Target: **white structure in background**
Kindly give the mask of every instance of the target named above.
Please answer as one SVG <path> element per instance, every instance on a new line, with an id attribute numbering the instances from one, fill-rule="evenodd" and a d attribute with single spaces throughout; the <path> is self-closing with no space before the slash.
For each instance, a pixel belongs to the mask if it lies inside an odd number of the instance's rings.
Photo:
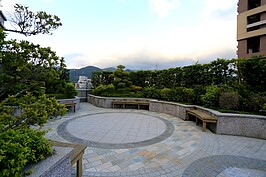
<path id="1" fill-rule="evenodd" d="M 85 76 L 79 76 L 79 80 L 78 81 L 75 85 L 76 89 L 91 89 L 92 86 L 91 79 L 89 79 Z"/>
<path id="2" fill-rule="evenodd" d="M 90 92 L 91 94 L 92 82 L 91 84 L 91 79 L 89 79 L 85 76 L 79 76 L 79 79 L 77 83 L 75 83 L 75 87 L 78 92 L 78 95 L 77 95 L 80 99 L 80 101 L 86 102 L 87 100 L 87 96 Z"/>

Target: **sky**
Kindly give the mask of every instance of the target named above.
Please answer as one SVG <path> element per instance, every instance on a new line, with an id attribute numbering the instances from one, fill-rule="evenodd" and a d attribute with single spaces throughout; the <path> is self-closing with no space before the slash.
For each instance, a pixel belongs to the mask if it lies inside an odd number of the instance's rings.
<path id="1" fill-rule="evenodd" d="M 8 18 L 12 4 L 18 3 L 27 6 L 34 11 L 45 11 L 50 14 L 56 15 L 60 18 L 63 25 L 50 35 L 40 35 L 27 37 L 17 34 L 8 33 L 8 38 L 19 39 L 25 39 L 34 43 L 39 44 L 44 47 L 50 47 L 57 52 L 58 56 L 64 57 L 68 68 L 81 68 L 87 66 L 96 66 L 101 68 L 112 67 L 122 64 L 127 68 L 136 70 L 173 68 L 198 63 L 207 63 L 218 58 L 232 59 L 236 57 L 237 44 L 236 37 L 237 0 L 74 0 L 1 0 L 2 10 Z M 8 22 L 5 27 L 9 27 Z"/>

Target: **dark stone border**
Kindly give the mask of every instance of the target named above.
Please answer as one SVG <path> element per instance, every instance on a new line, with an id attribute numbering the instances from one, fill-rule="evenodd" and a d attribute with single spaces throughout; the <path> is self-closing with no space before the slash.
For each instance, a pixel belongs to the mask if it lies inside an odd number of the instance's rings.
<path id="1" fill-rule="evenodd" d="M 214 155 L 216 156 L 212 156 L 199 159 L 190 164 L 186 169 L 183 174 L 182 177 L 201 176 L 216 176 L 228 168 L 232 167 L 239 168 L 253 169 L 265 172 L 266 174 L 266 160 L 261 160 L 245 157 L 229 155 Z"/>
<path id="2" fill-rule="evenodd" d="M 73 143 L 80 144 L 84 144 L 88 146 L 89 147 L 107 149 L 123 149 L 141 147 L 150 145 L 158 143 L 166 139 L 171 136 L 174 132 L 175 129 L 173 124 L 169 121 L 165 119 L 152 115 L 141 113 L 131 113 L 134 114 L 141 114 L 150 116 L 159 119 L 164 122 L 166 126 L 166 130 L 160 135 L 154 138 L 143 141 L 131 143 L 123 143 L 118 144 L 106 143 L 101 143 L 82 139 L 73 135 L 66 130 L 66 126 L 67 126 L 69 122 L 73 121 L 79 118 L 100 114 L 104 114 L 117 113 L 115 112 L 101 112 L 103 113 L 88 114 L 76 117 L 72 119 L 66 121 L 62 123 L 57 127 L 57 131 L 58 135 L 67 140 Z"/>

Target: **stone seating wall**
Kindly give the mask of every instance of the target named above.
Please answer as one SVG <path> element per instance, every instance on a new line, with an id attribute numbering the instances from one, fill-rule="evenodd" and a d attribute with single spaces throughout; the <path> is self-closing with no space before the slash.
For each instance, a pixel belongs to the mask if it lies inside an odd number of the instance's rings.
<path id="1" fill-rule="evenodd" d="M 149 111 L 161 113 L 165 113 L 180 118 L 184 120 L 190 120 L 186 114 L 186 110 L 191 109 L 198 109 L 205 112 L 217 117 L 218 121 L 217 124 L 207 124 L 207 128 L 218 134 L 243 136 L 264 139 L 266 139 L 266 116 L 262 116 L 245 114 L 239 114 L 223 113 L 210 109 L 195 105 L 188 105 L 177 103 L 156 100 L 139 98 L 124 98 L 106 97 L 102 97 L 96 96 L 89 94 L 88 97 L 88 102 L 98 107 L 107 108 L 112 108 L 112 101 L 126 100 L 131 101 L 149 101 Z"/>
<path id="2" fill-rule="evenodd" d="M 57 101 L 62 104 L 69 103 L 76 103 L 76 110 L 80 109 L 80 98 L 76 96 L 75 98 L 65 99 L 58 99 Z M 73 111 L 73 107 L 70 107 L 70 110 Z"/>

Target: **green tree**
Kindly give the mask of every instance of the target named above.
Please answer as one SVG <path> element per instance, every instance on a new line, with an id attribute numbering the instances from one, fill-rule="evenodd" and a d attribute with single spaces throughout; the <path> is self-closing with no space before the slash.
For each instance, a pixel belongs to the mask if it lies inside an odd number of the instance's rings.
<path id="1" fill-rule="evenodd" d="M 26 36 L 41 34 L 52 34 L 51 32 L 61 26 L 62 24 L 59 17 L 55 15 L 51 15 L 46 13 L 47 12 L 39 11 L 35 13 L 34 12 L 29 10 L 29 7 L 23 6 L 24 5 L 15 4 L 13 13 L 9 18 L 9 20 L 14 28 L 15 29 L 4 29 L 7 31 L 14 32 L 22 34 Z"/>
<path id="2" fill-rule="evenodd" d="M 125 69 L 125 66 L 122 65 L 118 65 L 117 68 L 117 70 L 121 70 L 121 71 Z"/>
<path id="3" fill-rule="evenodd" d="M 92 84 L 94 88 L 95 88 L 102 84 L 103 85 L 108 85 L 113 83 L 114 79 L 113 72 L 109 71 L 95 71 L 97 72 L 93 72 L 92 75 Z"/>
<path id="4" fill-rule="evenodd" d="M 211 62 L 210 65 L 210 72 L 212 80 L 212 84 L 218 85 L 221 84 L 231 84 L 235 81 L 236 73 L 236 67 L 235 60 L 231 60 L 221 59 L 218 58 L 218 59 Z"/>
<path id="5" fill-rule="evenodd" d="M 0 100 L 2 100 L 9 95 L 14 95 L 18 96 L 27 92 L 25 91 L 31 92 L 39 90 L 46 89 L 46 93 L 56 92 L 53 87 L 59 86 L 54 83 L 62 82 L 61 77 L 65 66 L 63 58 L 59 58 L 50 48 L 44 48 L 26 41 L 17 42 L 16 40 L 12 40 L 8 41 L 3 41 L 0 43 L 1 51 L 1 56 L 0 63 L 1 67 L 0 80 Z"/>
<path id="6" fill-rule="evenodd" d="M 113 84 L 117 90 L 118 89 L 129 88 L 131 86 L 132 82 L 130 81 L 129 72 L 125 71 L 124 72 L 125 66 L 121 65 L 118 65 L 116 70 L 113 73 L 113 75 L 114 79 Z"/>
<path id="7" fill-rule="evenodd" d="M 256 56 L 250 59 L 240 59 L 236 62 L 238 62 L 238 74 L 240 82 L 244 82 L 243 83 L 248 85 L 250 89 L 254 91 L 258 91 L 265 92 L 266 90 L 266 61 L 263 56 Z"/>
<path id="8" fill-rule="evenodd" d="M 51 145 L 44 137 L 45 132 L 38 129 L 31 129 L 32 125 L 41 127 L 49 118 L 53 118 L 64 114 L 66 110 L 63 105 L 60 105 L 55 98 L 49 98 L 44 94 L 52 92 L 52 88 L 56 88 L 60 82 L 66 85 L 66 89 L 71 87 L 66 83 L 67 75 L 65 68 L 64 59 L 59 57 L 49 48 L 44 48 L 26 41 L 6 40 L 4 32 L 0 28 L 0 120 L 0 176 L 12 176 L 19 177 L 23 175 L 22 170 L 26 164 L 33 163 L 43 159 L 52 153 Z M 28 8 L 17 4 L 14 9 L 18 19 L 11 19 L 12 22 L 17 23 L 17 29 L 7 31 L 17 32 L 26 36 L 40 34 L 49 34 L 61 24 L 60 19 L 42 12 L 35 14 L 28 10 Z M 72 93 L 68 91 L 68 94 Z"/>

